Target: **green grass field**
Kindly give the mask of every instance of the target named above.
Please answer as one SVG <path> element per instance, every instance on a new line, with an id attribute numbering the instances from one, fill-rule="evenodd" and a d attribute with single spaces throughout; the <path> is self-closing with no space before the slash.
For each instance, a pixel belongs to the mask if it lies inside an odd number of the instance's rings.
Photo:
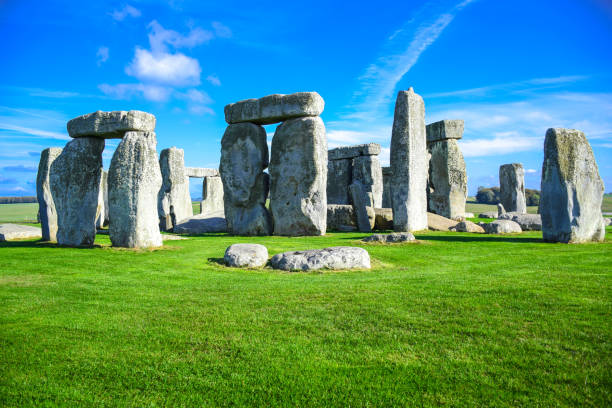
<path id="1" fill-rule="evenodd" d="M 372 258 L 373 270 L 308 273 L 284 273 L 269 269 L 245 270 L 222 267 L 224 248 L 236 242 L 264 243 L 271 255 L 283 251 L 341 245 L 360 245 L 361 233 L 330 234 L 325 237 L 290 238 L 276 237 L 241 238 L 218 234 L 167 242 L 161 251 L 137 251 L 110 248 L 108 236 L 98 236 L 96 249 L 73 249 L 27 241 L 0 244 L 0 405 L 12 407 L 39 406 L 291 406 L 608 406 L 612 405 L 612 228 L 605 243 L 580 245 L 544 244 L 538 232 L 506 237 L 434 232 L 418 234 L 419 243 L 387 246 L 365 245 Z"/>
<path id="2" fill-rule="evenodd" d="M 0 204 L 0 223 L 23 222 L 37 222 L 38 203 L 20 203 L 18 204 Z"/>

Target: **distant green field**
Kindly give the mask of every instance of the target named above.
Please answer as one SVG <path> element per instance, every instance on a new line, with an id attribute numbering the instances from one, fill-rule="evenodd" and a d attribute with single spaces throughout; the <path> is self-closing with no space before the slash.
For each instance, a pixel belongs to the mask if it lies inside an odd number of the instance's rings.
<path id="1" fill-rule="evenodd" d="M 605 212 L 612 212 L 612 194 L 610 193 L 609 193 L 604 196 L 602 206 L 602 211 Z"/>
<path id="2" fill-rule="evenodd" d="M 20 203 L 18 204 L 0 204 L 0 223 L 29 222 L 37 222 L 38 203 Z"/>
<path id="3" fill-rule="evenodd" d="M 480 213 L 491 211 L 497 211 L 497 206 L 495 205 L 477 203 L 474 197 L 468 197 L 466 204 L 466 212 L 473 212 L 476 217 Z M 538 206 L 527 206 L 527 212 L 533 214 L 537 214 L 538 210 Z"/>

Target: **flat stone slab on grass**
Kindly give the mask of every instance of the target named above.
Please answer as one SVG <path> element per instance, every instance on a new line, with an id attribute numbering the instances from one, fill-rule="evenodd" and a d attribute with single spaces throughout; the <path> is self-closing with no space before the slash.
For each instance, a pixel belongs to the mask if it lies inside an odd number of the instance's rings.
<path id="1" fill-rule="evenodd" d="M 173 233 L 188 234 L 201 234 L 206 233 L 227 232 L 227 226 L 224 214 L 220 213 L 218 214 L 199 214 L 186 219 L 177 224 L 173 229 Z"/>
<path id="2" fill-rule="evenodd" d="M 487 234 L 500 234 L 521 233 L 522 230 L 519 224 L 513 221 L 509 220 L 497 220 L 490 223 L 481 225 L 485 230 Z"/>
<path id="3" fill-rule="evenodd" d="M 265 266 L 268 260 L 268 252 L 265 246 L 257 244 L 233 244 L 226 249 L 224 256 L 224 260 L 227 266 L 234 267 L 238 267 L 255 268 Z"/>
<path id="4" fill-rule="evenodd" d="M 521 229 L 524 231 L 542 231 L 542 220 L 540 214 L 531 214 L 523 213 L 509 212 L 501 215 L 498 219 L 504 219 L 513 221 L 520 225 Z"/>
<path id="5" fill-rule="evenodd" d="M 487 212 L 481 213 L 477 216 L 480 218 L 488 218 L 497 219 L 498 215 L 498 212 L 496 211 L 489 211 Z"/>
<path id="6" fill-rule="evenodd" d="M 0 242 L 9 241 L 19 239 L 29 239 L 36 238 L 40 239 L 42 236 L 42 232 L 41 228 L 16 224 L 0 224 Z"/>
<path id="7" fill-rule="evenodd" d="M 485 232 L 484 228 L 479 225 L 467 220 L 466 221 L 462 221 L 457 224 L 456 226 L 451 228 L 451 231 L 459 232 L 480 233 L 485 233 Z"/>
<path id="8" fill-rule="evenodd" d="M 98 111 L 71 119 L 67 124 L 68 135 L 74 138 L 87 136 L 107 139 L 118 138 L 123 138 L 124 134 L 129 131 L 134 131 L 151 132 L 155 130 L 156 120 L 154 115 L 146 112 L 134 110 L 128 111 L 114 111 L 110 112 L 102 111 Z"/>
<path id="9" fill-rule="evenodd" d="M 459 223 L 459 222 L 433 213 L 427 212 L 428 229 L 436 231 L 448 231 Z"/>
<path id="10" fill-rule="evenodd" d="M 271 124 L 280 122 L 290 119 L 309 116 L 319 116 L 322 112 L 324 108 L 324 102 L 322 97 L 316 92 L 299 92 L 286 95 L 278 94 L 269 95 L 258 99 L 249 99 L 226 105 L 224 109 L 225 119 L 228 124 L 232 124 L 244 122 L 249 122 L 261 125 Z"/>
<path id="11" fill-rule="evenodd" d="M 415 238 L 413 234 L 409 232 L 398 232 L 400 233 L 380 234 L 375 234 L 362 239 L 363 242 L 367 242 L 372 243 L 372 242 L 383 243 L 398 243 L 415 241 Z"/>
<path id="12" fill-rule="evenodd" d="M 333 160 L 348 159 L 363 156 L 379 155 L 381 151 L 381 146 L 376 143 L 367 143 L 369 144 L 364 144 L 349 146 L 344 146 L 328 150 L 328 160 Z"/>
<path id="13" fill-rule="evenodd" d="M 305 271 L 323 269 L 370 269 L 370 257 L 368 253 L 365 249 L 356 247 L 332 247 L 322 249 L 286 252 L 278 254 L 272 257 L 270 261 L 272 268 L 288 271 Z"/>

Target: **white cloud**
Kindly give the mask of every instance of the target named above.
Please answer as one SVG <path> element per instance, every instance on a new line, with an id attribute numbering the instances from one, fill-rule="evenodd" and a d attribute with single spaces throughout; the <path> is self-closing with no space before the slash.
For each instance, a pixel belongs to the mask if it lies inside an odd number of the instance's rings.
<path id="1" fill-rule="evenodd" d="M 176 86 L 191 86 L 200 84 L 200 77 L 201 69 L 198 60 L 192 58 L 180 53 L 173 54 L 161 53 L 154 54 L 147 50 L 137 48 L 133 60 L 126 68 L 126 73 L 143 81 L 147 81 Z"/>
<path id="2" fill-rule="evenodd" d="M 105 46 L 101 46 L 100 48 L 99 46 L 97 53 L 96 52 L 97 64 L 98 66 L 107 61 L 109 57 L 109 48 Z"/>
<path id="3" fill-rule="evenodd" d="M 222 38 L 231 38 L 232 36 L 232 32 L 230 28 L 219 22 L 213 22 L 212 25 L 215 31 L 216 36 Z"/>
<path id="4" fill-rule="evenodd" d="M 166 29 L 155 20 L 153 20 L 148 27 L 150 31 L 148 36 L 151 49 L 154 53 L 163 53 L 167 52 L 169 44 L 175 48 L 190 48 L 210 41 L 214 36 L 212 32 L 198 27 L 192 28 L 187 35 L 183 35 L 173 30 Z"/>
<path id="5" fill-rule="evenodd" d="M 509 153 L 533 150 L 537 148 L 542 148 L 543 144 L 542 138 L 527 137 L 516 135 L 511 136 L 505 135 L 495 136 L 491 139 L 487 138 L 464 140 L 459 141 L 460 146 L 464 157 L 469 157 L 488 156 L 505 154 Z"/>
<path id="6" fill-rule="evenodd" d="M 525 172 L 527 174 L 533 174 L 537 173 L 537 170 L 535 169 L 526 169 Z"/>
<path id="7" fill-rule="evenodd" d="M 206 79 L 208 82 L 215 86 L 221 86 L 221 82 L 217 75 L 211 74 Z"/>
<path id="8" fill-rule="evenodd" d="M 173 89 L 167 87 L 155 85 L 137 83 L 139 84 L 118 84 L 114 85 L 104 84 L 99 85 L 98 87 L 103 93 L 112 98 L 121 99 L 130 99 L 136 95 L 140 95 L 148 100 L 156 102 L 164 102 L 168 100 L 173 93 Z"/>
<path id="9" fill-rule="evenodd" d="M 122 9 L 118 10 L 114 10 L 113 12 L 109 13 L 114 20 L 118 21 L 122 21 L 128 16 L 136 18 L 140 16 L 141 14 L 140 10 L 139 10 L 134 7 L 130 5 L 125 5 Z"/>

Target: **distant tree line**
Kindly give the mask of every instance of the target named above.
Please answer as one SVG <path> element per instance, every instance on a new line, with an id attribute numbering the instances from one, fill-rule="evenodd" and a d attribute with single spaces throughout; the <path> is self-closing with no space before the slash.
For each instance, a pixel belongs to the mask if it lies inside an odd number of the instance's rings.
<path id="1" fill-rule="evenodd" d="M 37 197 L 35 196 L 26 196 L 24 197 L 0 197 L 0 204 L 5 204 L 24 203 L 36 203 L 37 201 Z"/>
<path id="2" fill-rule="evenodd" d="M 476 202 L 484 204 L 496 204 L 501 201 L 500 196 L 500 188 L 496 186 L 496 187 L 487 188 L 480 185 L 476 197 Z M 533 189 L 525 189 L 526 201 L 527 206 L 538 206 L 540 201 L 540 191 Z"/>

